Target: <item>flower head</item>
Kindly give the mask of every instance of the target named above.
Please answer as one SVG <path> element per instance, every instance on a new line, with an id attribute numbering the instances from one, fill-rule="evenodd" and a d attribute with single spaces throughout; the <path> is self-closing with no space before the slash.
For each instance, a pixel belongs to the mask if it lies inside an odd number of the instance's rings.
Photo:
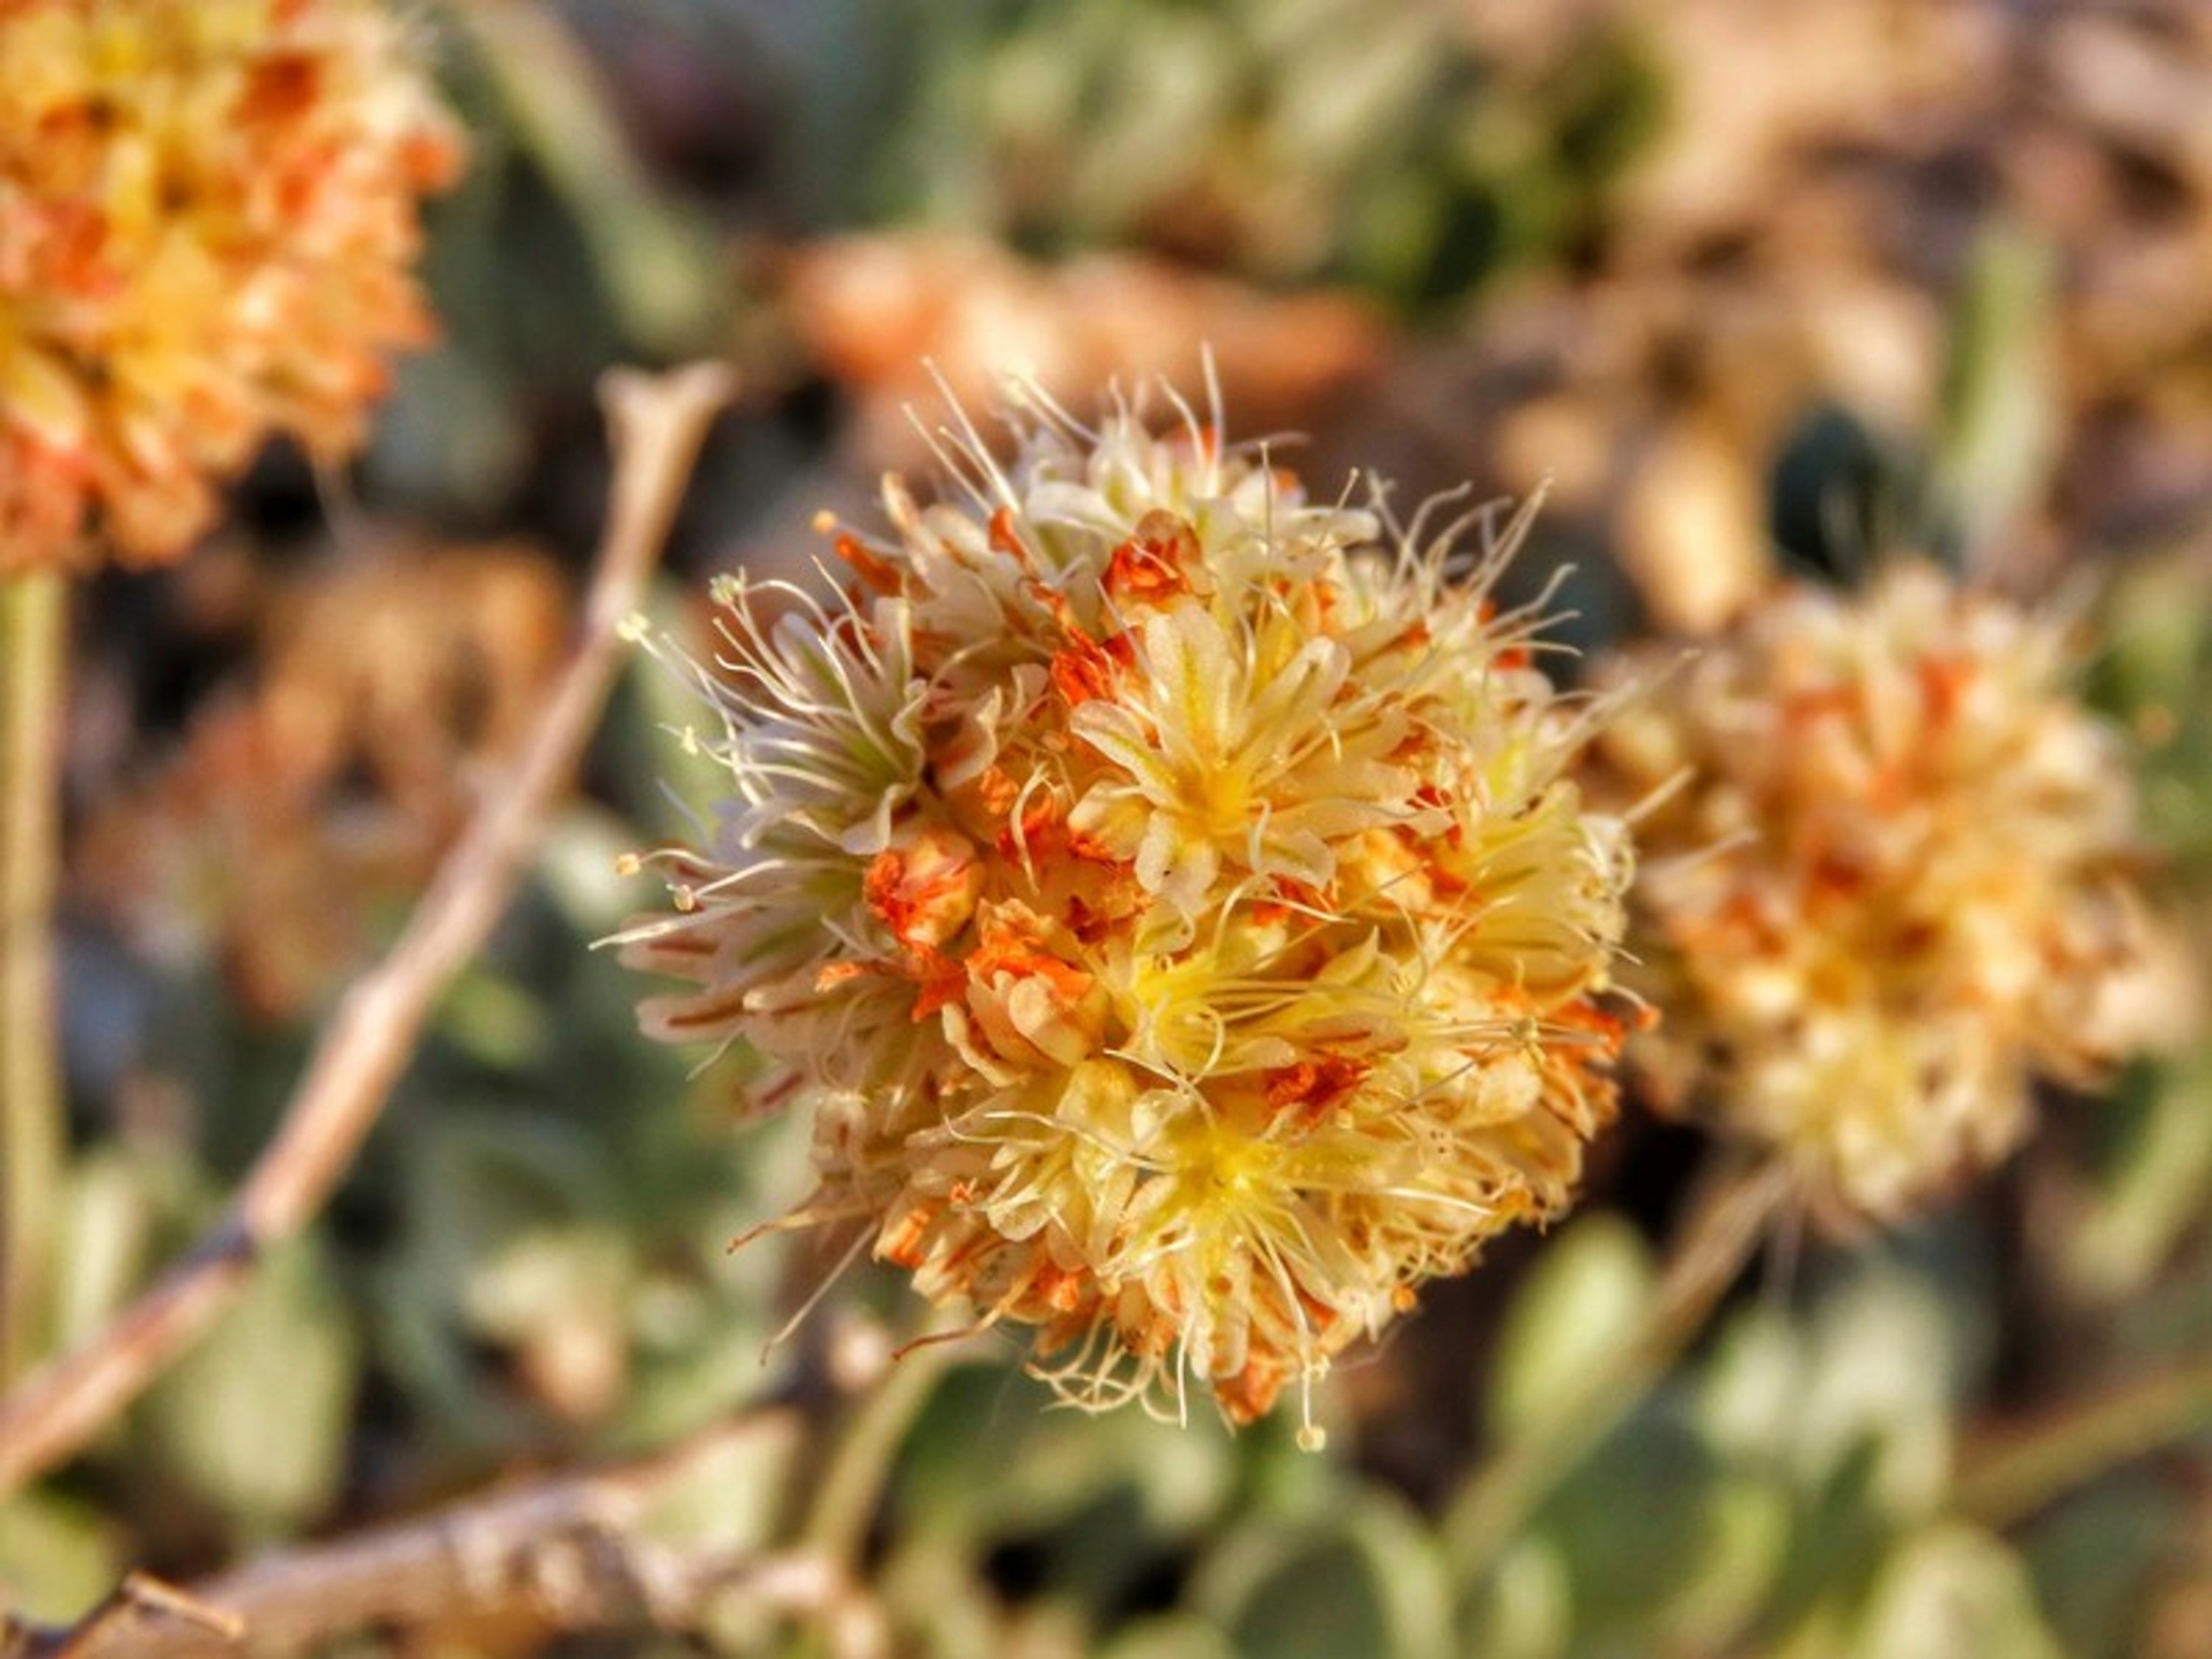
<path id="1" fill-rule="evenodd" d="M 701 673 L 732 784 L 712 845 L 665 853 L 677 910 L 632 927 L 625 959 L 695 983 L 644 1006 L 647 1028 L 668 1039 L 744 1037 L 778 1066 L 762 1097 L 811 1106 L 819 1188 L 798 1213 L 860 1224 L 928 1297 L 1037 1328 L 1047 1370 L 1069 1397 L 1097 1405 L 1194 1381 L 1245 1421 L 1409 1305 L 1421 1280 L 1467 1267 L 1487 1237 L 1567 1204 L 1587 1139 L 1610 1116 L 1617 1024 L 1598 1005 L 1620 930 L 1630 858 L 1620 820 L 1586 811 L 1566 772 L 1591 723 L 1531 663 L 1532 613 L 1498 616 L 1487 592 L 1519 526 L 1474 561 L 1382 511 L 1315 502 L 1264 454 L 1230 448 L 1186 410 L 1181 429 L 1155 437 L 1127 405 L 1088 432 L 1031 391 L 1006 467 L 966 426 L 944 443 L 954 498 L 926 507 L 890 480 L 886 539 L 826 526 L 850 578 L 830 604 L 736 580 L 724 589 L 720 666 Z"/>
<path id="2" fill-rule="evenodd" d="M 2115 734 L 2073 694 L 2068 629 L 1917 562 L 1895 562 L 1856 599 L 1811 586 L 1787 588 L 1608 727 L 1595 749 L 1611 790 L 1630 797 L 1688 781 L 1641 818 L 1637 945 L 1668 1024 L 1636 1049 L 1678 1103 L 1694 1103 L 1726 1131 L 1776 1149 L 1796 1167 L 1815 1204 L 1834 1216 L 1892 1217 L 2009 1151 L 2027 1132 L 2031 1074 L 2077 1080 L 2143 1040 L 2159 1012 L 2148 933 L 2125 873 L 2133 854 L 2134 798 Z"/>
<path id="3" fill-rule="evenodd" d="M 343 454 L 358 441 L 362 408 L 384 387 L 383 352 L 423 338 L 428 324 L 406 269 L 418 244 L 416 200 L 456 170 L 457 137 L 404 52 L 400 25 L 372 0 L 0 0 L 0 572 L 81 557 L 90 529 L 125 561 L 173 556 L 203 530 L 214 512 L 212 483 L 241 467 L 270 432 L 289 432 L 320 458 Z"/>

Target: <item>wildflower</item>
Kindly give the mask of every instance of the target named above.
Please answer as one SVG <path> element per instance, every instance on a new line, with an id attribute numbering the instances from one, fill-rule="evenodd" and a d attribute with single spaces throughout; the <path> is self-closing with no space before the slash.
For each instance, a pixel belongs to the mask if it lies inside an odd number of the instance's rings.
<path id="1" fill-rule="evenodd" d="M 290 433 L 319 459 L 343 455 L 359 441 L 362 407 L 384 389 L 383 352 L 423 339 L 428 322 L 406 270 L 417 248 L 416 197 L 447 181 L 458 164 L 458 139 L 403 51 L 402 27 L 372 0 L 0 0 L 0 572 L 85 558 L 89 532 L 128 562 L 155 561 L 182 550 L 214 515 L 214 483 L 240 468 L 271 432 Z"/>
<path id="2" fill-rule="evenodd" d="M 2027 1133 L 2032 1074 L 2079 1082 L 2148 1036 L 2160 1008 L 2148 932 L 2128 878 L 2135 801 L 2115 734 L 2073 695 L 2068 629 L 1914 562 L 1889 565 L 1856 599 L 1808 586 L 1784 589 L 1683 670 L 1679 681 L 1616 719 L 1595 749 L 1613 788 L 1631 796 L 1689 779 L 1641 819 L 1637 952 L 1651 964 L 1646 991 L 1668 1012 L 1666 1030 L 1637 1048 L 1668 1096 L 1790 1161 L 1816 1206 L 1835 1217 L 1892 1218 L 2008 1153 Z"/>
<path id="3" fill-rule="evenodd" d="M 940 451 L 959 488 L 932 507 L 887 481 L 888 538 L 825 526 L 851 578 L 829 604 L 738 578 L 724 587 L 720 667 L 700 672 L 732 784 L 710 845 L 662 853 L 677 908 L 628 932 L 626 960 L 694 983 L 644 1005 L 646 1028 L 667 1039 L 744 1039 L 776 1065 L 760 1097 L 811 1105 L 818 1188 L 791 1219 L 855 1224 L 932 1298 L 1037 1328 L 1044 1371 L 1072 1401 L 1098 1407 L 1195 1382 L 1243 1422 L 1411 1304 L 1420 1281 L 1467 1267 L 1486 1237 L 1566 1206 L 1588 1139 L 1611 1116 L 1617 1023 L 1601 1009 L 1631 860 L 1620 821 L 1585 811 L 1566 772 L 1591 723 L 1531 663 L 1532 611 L 1498 615 L 1488 592 L 1521 524 L 1474 561 L 1382 510 L 1316 503 L 1263 454 L 1228 448 L 1186 408 L 1181 429 L 1156 438 L 1126 404 L 1088 432 L 1031 388 L 1005 467 L 966 425 Z"/>

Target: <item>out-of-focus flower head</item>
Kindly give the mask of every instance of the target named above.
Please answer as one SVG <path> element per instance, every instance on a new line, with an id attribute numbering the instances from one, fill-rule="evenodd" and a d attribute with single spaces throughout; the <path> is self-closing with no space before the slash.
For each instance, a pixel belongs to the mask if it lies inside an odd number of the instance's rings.
<path id="1" fill-rule="evenodd" d="M 1534 609 L 1499 616 L 1488 593 L 1521 524 L 1503 530 L 1479 514 L 1442 529 L 1310 499 L 1266 454 L 1230 447 L 1194 415 L 1163 437 L 1119 402 L 1091 432 L 1030 387 L 1002 467 L 966 421 L 941 438 L 952 497 L 927 507 L 886 482 L 886 539 L 825 526 L 851 580 L 828 604 L 733 580 L 720 593 L 724 653 L 700 680 L 722 723 L 704 742 L 730 769 L 706 845 L 661 854 L 676 912 L 642 921 L 627 933 L 625 959 L 696 983 L 644 1006 L 653 1034 L 672 1040 L 744 1038 L 776 1066 L 759 1098 L 805 1101 L 813 1113 L 818 1190 L 787 1222 L 846 1222 L 924 1292 L 1036 1328 L 1043 1370 L 1068 1399 L 1103 1406 L 1209 1389 L 1234 1420 L 1266 1413 L 1286 1383 L 1305 1388 L 1335 1353 L 1411 1306 L 1422 1281 L 1466 1268 L 1486 1238 L 1516 1222 L 1542 1222 L 1569 1203 L 1586 1141 L 1611 1115 L 1619 1024 L 1599 1006 L 1622 926 L 1631 853 L 1620 819 L 1586 811 L 1567 770 L 1594 723 L 1530 659 Z M 1485 550 L 1455 550 L 1478 520 Z"/>
<path id="2" fill-rule="evenodd" d="M 214 489 L 274 432 L 289 433 L 319 459 L 343 455 L 358 442 L 364 406 L 385 387 L 384 353 L 424 339 L 429 323 L 408 270 L 418 245 L 417 198 L 448 180 L 459 165 L 459 138 L 408 54 L 402 24 L 374 0 L 0 0 L 0 571 L 89 560 L 95 542 L 128 562 L 172 557 L 204 530 L 215 511 Z"/>
<path id="3" fill-rule="evenodd" d="M 513 754 L 544 701 L 568 629 L 567 594 L 550 556 L 523 544 L 431 545 L 395 537 L 351 540 L 346 557 L 307 563 L 252 589 L 264 602 L 252 692 L 221 695 L 198 711 L 180 749 L 147 776 L 91 805 L 72 844 L 80 903 L 110 920 L 151 957 L 217 960 L 242 1012 L 270 1023 L 303 1018 L 359 970 L 381 915 L 421 890 L 465 822 L 483 773 Z M 245 551 L 216 544 L 202 557 L 244 559 Z"/>
<path id="4" fill-rule="evenodd" d="M 992 239 L 939 231 L 836 236 L 811 243 L 790 258 L 782 284 L 792 323 L 810 354 L 855 401 L 851 441 L 870 460 L 890 469 L 926 461 L 926 451 L 907 410 L 933 395 L 933 380 L 967 401 L 989 397 L 1009 362 L 1055 396 L 1073 397 L 1112 378 L 1140 385 L 1188 361 L 1202 340 L 1243 417 L 1267 428 L 1297 425 L 1312 410 L 1356 394 L 1383 362 L 1385 333 L 1373 309 L 1348 291 L 1310 288 L 1279 294 L 1127 250 L 1093 252 L 1050 264 L 1030 260 Z"/>
<path id="5" fill-rule="evenodd" d="M 1664 1029 L 1634 1045 L 1663 1098 L 1789 1160 L 1815 1209 L 1834 1221 L 1893 1218 L 2005 1155 L 2027 1133 L 2033 1075 L 2077 1082 L 2154 1036 L 2172 1013 L 2160 953 L 2133 888 L 2135 798 L 2117 732 L 2083 706 L 2071 684 L 2076 654 L 2066 621 L 1957 584 L 1931 565 L 1904 560 L 1884 566 L 1856 597 L 1810 586 L 1784 587 L 1609 726 L 1595 747 L 1604 793 L 1656 800 L 1640 823 L 1634 951 L 1650 967 L 1644 989 L 1667 1012 Z M 1618 671 L 1650 678 L 1659 650 L 1647 647 Z"/>

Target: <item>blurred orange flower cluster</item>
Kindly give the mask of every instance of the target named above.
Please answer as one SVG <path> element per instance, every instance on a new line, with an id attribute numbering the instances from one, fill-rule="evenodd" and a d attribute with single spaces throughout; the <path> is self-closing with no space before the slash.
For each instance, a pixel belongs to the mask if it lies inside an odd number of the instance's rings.
<path id="1" fill-rule="evenodd" d="M 84 899 L 161 956 L 213 956 L 245 1012 L 261 1021 L 301 1018 L 361 960 L 381 908 L 397 906 L 426 881 L 470 809 L 478 774 L 516 746 L 558 660 L 569 617 L 562 581 L 544 554 L 524 544 L 425 545 L 386 538 L 276 586 L 258 624 L 268 640 L 252 694 L 220 700 L 198 716 L 181 751 L 141 782 L 103 799 L 83 824 L 76 862 Z M 223 550 L 212 546 L 191 568 L 205 570 Z"/>
<path id="2" fill-rule="evenodd" d="M 114 557 L 141 563 L 180 553 L 210 522 L 216 487 L 275 432 L 293 435 L 319 459 L 341 456 L 358 442 L 362 407 L 385 386 L 384 352 L 425 339 L 431 324 L 407 269 L 418 249 L 417 198 L 452 179 L 460 161 L 459 139 L 410 58 L 404 26 L 373 0 L 0 0 L 0 572 Z"/>
<path id="3" fill-rule="evenodd" d="M 2083 707 L 2071 684 L 2076 650 L 2063 621 L 1958 584 L 1929 565 L 1899 562 L 1853 599 L 1813 587 L 1782 588 L 1602 735 L 1596 750 L 1616 787 L 1662 795 L 1638 830 L 1646 860 L 1636 890 L 1645 989 L 1667 1018 L 1638 1047 L 1662 1097 L 1787 1162 L 1814 1206 L 1832 1218 L 1894 1218 L 2012 1151 L 2030 1127 L 2032 1074 L 2078 1081 L 2182 1023 L 2187 981 L 2150 922 L 2133 876 L 2140 858 L 2134 789 L 2118 732 Z M 1667 647 L 1643 647 L 1615 667 L 1625 678 L 1655 678 Z"/>

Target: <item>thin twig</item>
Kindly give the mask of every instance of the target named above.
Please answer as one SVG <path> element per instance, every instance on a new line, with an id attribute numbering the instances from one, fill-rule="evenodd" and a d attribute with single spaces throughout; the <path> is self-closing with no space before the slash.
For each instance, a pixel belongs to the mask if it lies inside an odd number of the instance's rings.
<path id="1" fill-rule="evenodd" d="M 1952 1492 L 1952 1505 L 1962 1514 L 1996 1529 L 2029 1519 L 2048 1504 L 2114 1468 L 2212 1427 L 2212 1356 L 2203 1356 L 2170 1370 L 2134 1378 L 2028 1420 L 1980 1436 L 1964 1449 Z"/>
<path id="2" fill-rule="evenodd" d="M 245 1628 L 239 1618 L 151 1575 L 133 1571 L 85 1617 L 70 1626 L 50 1630 L 35 1628 L 11 1620 L 0 1632 L 0 1659 L 85 1659 L 106 1646 L 110 1652 L 133 1652 L 145 1626 L 173 1623 L 227 1651 L 241 1638 Z"/>
<path id="3" fill-rule="evenodd" d="M 1445 1527 L 1449 1547 L 1463 1582 L 1486 1570 L 1534 1512 L 1589 1451 L 1626 1418 L 1703 1328 L 1713 1309 L 1753 1255 L 1790 1187 L 1789 1170 L 1771 1161 L 1723 1182 L 1701 1203 L 1670 1249 L 1668 1262 L 1643 1322 L 1547 1403 L 1540 1417 L 1491 1459 L 1455 1506 Z"/>
<path id="4" fill-rule="evenodd" d="M 53 1218 L 65 1145 L 55 1019 L 52 915 L 58 861 L 59 778 L 68 605 L 64 577 L 56 570 L 36 570 L 0 582 L 0 1387 L 38 1358 L 48 1297 Z"/>
<path id="5" fill-rule="evenodd" d="M 276 1131 L 220 1222 L 178 1266 L 82 1348 L 31 1375 L 0 1402 L 0 1497 L 82 1447 L 230 1304 L 258 1257 L 307 1225 L 343 1174 L 414 1051 L 417 1032 L 443 990 L 478 946 L 506 906 L 598 717 L 620 658 L 620 635 L 638 601 L 708 422 L 731 392 L 726 370 L 697 365 L 657 380 L 612 374 L 603 391 L 617 459 L 609 526 L 575 648 L 512 775 L 489 792 L 390 954 L 346 995 L 318 1044 Z"/>
<path id="6" fill-rule="evenodd" d="M 642 1626 L 679 1632 L 696 1626 L 715 1599 L 748 1593 L 765 1609 L 813 1615 L 828 1595 L 831 1573 L 810 1557 L 716 1546 L 689 1547 L 651 1535 L 653 1510 L 670 1494 L 732 1458 L 741 1467 L 780 1469 L 795 1455 L 804 1431 L 799 1413 L 787 1407 L 749 1412 L 647 1458 L 609 1468 L 550 1475 L 336 1540 L 276 1552 L 191 1589 L 188 1601 L 204 1615 L 191 1621 L 147 1616 L 64 1632 L 76 1646 L 30 1650 L 43 1659 L 65 1651 L 73 1659 L 240 1659 L 312 1653 L 365 1628 L 400 1633 L 493 1616 L 532 1620 L 549 1635 Z"/>

